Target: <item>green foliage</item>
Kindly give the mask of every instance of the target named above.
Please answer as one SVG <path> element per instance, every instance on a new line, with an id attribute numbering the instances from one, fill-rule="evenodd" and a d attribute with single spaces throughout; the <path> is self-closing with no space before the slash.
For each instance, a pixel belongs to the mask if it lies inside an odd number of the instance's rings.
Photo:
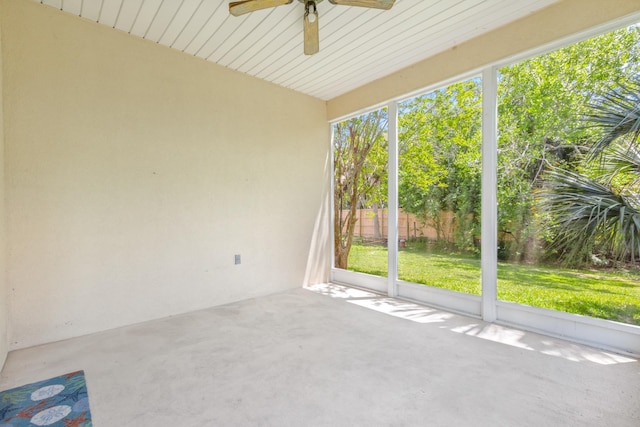
<path id="1" fill-rule="evenodd" d="M 339 123 L 334 126 L 333 144 L 334 164 L 334 261 L 337 268 L 347 268 L 349 252 L 353 241 L 356 219 L 356 209 L 362 207 L 383 206 L 387 199 L 387 178 L 388 150 L 387 133 L 388 115 L 386 109 L 381 109 Z M 343 210 L 348 210 L 346 217 L 342 215 Z"/>
<path id="2" fill-rule="evenodd" d="M 639 191 L 638 176 L 630 159 L 634 154 L 627 149 L 610 156 L 603 162 L 585 162 L 584 158 L 594 144 L 601 152 L 623 133 L 637 139 L 640 128 L 637 109 L 630 117 L 628 106 L 638 104 L 628 93 L 606 91 L 614 85 L 628 85 L 640 72 L 640 30 L 634 26 L 609 33 L 499 69 L 498 89 L 499 136 L 498 147 L 498 228 L 501 260 L 535 262 L 539 260 L 588 261 L 593 251 L 617 247 L 594 235 L 580 245 L 581 256 L 568 250 L 568 245 L 574 245 L 563 230 L 569 223 L 555 217 L 548 205 L 538 203 L 539 195 L 548 190 L 543 171 L 552 168 L 561 168 L 601 184 L 607 169 L 610 175 L 607 179 L 615 194 L 633 203 Z M 457 250 L 475 253 L 480 232 L 481 170 L 481 85 L 479 77 L 453 84 L 407 101 L 399 106 L 399 203 L 401 208 L 417 215 L 437 230 L 439 240 L 453 245 Z M 386 167 L 387 159 L 386 127 L 386 110 L 380 110 L 336 125 L 334 143 L 336 171 L 336 205 L 343 209 L 354 207 L 383 207 L 386 203 L 387 181 Z M 442 211 L 454 213 L 453 242 L 450 238 Z M 346 233 L 338 243 L 344 251 L 348 246 Z M 603 129 L 608 127 L 612 133 L 603 137 Z M 584 117 L 591 119 L 590 125 L 585 125 Z M 337 236 L 345 228 L 336 228 Z M 565 240 L 564 247 L 557 242 Z"/>
<path id="3" fill-rule="evenodd" d="M 640 79 L 635 75 L 630 82 L 620 84 L 616 87 L 608 90 L 600 97 L 596 98 L 594 102 L 590 104 L 591 111 L 586 114 L 586 121 L 597 131 L 603 134 L 590 150 L 588 160 L 592 160 L 619 138 L 626 138 L 627 147 L 637 146 L 640 135 Z"/>
<path id="4" fill-rule="evenodd" d="M 640 34 L 636 26 L 605 34 L 501 69 L 498 91 L 499 95 L 499 116 L 498 199 L 499 209 L 498 226 L 501 233 L 501 255 L 504 260 L 529 261 L 559 257 L 566 262 L 570 259 L 587 261 L 594 241 L 580 245 L 581 256 L 566 250 L 558 250 L 557 242 L 562 229 L 547 206 L 536 206 L 537 194 L 544 185 L 543 172 L 546 168 L 559 167 L 576 172 L 585 166 L 579 162 L 598 136 L 598 127 L 585 126 L 584 117 L 592 114 L 592 104 L 615 82 L 628 81 L 636 75 L 640 66 Z"/>
<path id="5" fill-rule="evenodd" d="M 565 261 L 574 264 L 582 262 L 596 253 L 602 256 L 635 263 L 640 257 L 640 200 L 638 196 L 640 188 L 640 154 L 638 143 L 640 124 L 640 81 L 631 86 L 624 85 L 605 94 L 586 117 L 602 134 L 582 161 L 581 167 L 582 173 L 572 171 L 567 168 L 553 168 L 548 175 L 549 188 L 542 194 L 542 203 L 556 219 L 557 233 L 554 238 L 553 245 Z"/>
<path id="6" fill-rule="evenodd" d="M 500 70 L 498 92 L 499 99 L 498 226 L 500 233 L 500 254 L 504 260 L 531 261 L 556 255 L 546 243 L 554 240 L 557 229 L 549 226 L 554 220 L 547 211 L 536 206 L 536 194 L 543 185 L 542 172 L 549 166 L 564 166 L 572 170 L 579 167 L 578 161 L 588 149 L 598 130 L 591 126 L 584 126 L 583 117 L 589 113 L 597 93 L 601 93 L 614 82 L 629 80 L 640 68 L 639 35 L 638 28 L 632 27 L 605 34 L 559 50 L 505 67 Z M 399 127 L 399 203 L 402 208 L 417 215 L 437 229 L 441 240 L 445 234 L 441 221 L 442 211 L 451 211 L 455 214 L 454 243 L 459 250 L 475 251 L 474 238 L 479 235 L 480 204 L 481 82 L 477 78 L 453 84 L 400 104 Z"/>
<path id="7" fill-rule="evenodd" d="M 623 260 L 634 260 L 640 256 L 640 211 L 634 205 L 632 200 L 613 192 L 611 187 L 591 180 L 585 176 L 561 169 L 553 169 L 548 176 L 551 187 L 544 194 L 542 202 L 552 213 L 556 220 L 557 233 L 554 239 L 554 246 L 559 250 L 559 254 L 567 263 L 574 264 L 590 261 L 592 254 L 597 253 Z"/>
<path id="8" fill-rule="evenodd" d="M 333 144 L 334 148 L 334 174 L 337 202 L 343 209 L 350 207 L 353 195 L 356 195 L 355 200 L 365 206 L 373 202 L 385 204 L 387 191 L 387 176 L 388 150 L 387 133 L 388 116 L 386 109 L 381 109 L 339 123 L 334 126 Z"/>
<path id="9" fill-rule="evenodd" d="M 498 222 L 500 259 L 520 263 L 498 263 L 498 297 L 503 300 L 640 325 L 640 195 L 640 79 L 640 30 L 635 25 L 500 69 L 498 87 Z M 399 279 L 480 295 L 480 265 L 474 240 L 480 235 L 481 119 L 481 84 L 478 78 L 452 84 L 399 105 L 399 205 L 436 228 L 438 242 L 409 242 L 399 255 Z M 386 174 L 378 175 L 381 167 L 386 167 L 386 140 L 380 135 L 381 147 L 369 148 L 370 158 L 361 163 L 336 157 L 340 168 L 358 167 L 362 178 L 362 197 L 349 200 L 341 206 L 369 206 L 386 204 Z M 349 255 L 350 270 L 387 276 L 387 248 L 355 245 Z M 605 263 L 610 259 L 621 260 L 614 272 L 584 269 L 595 259 Z M 453 241 L 449 241 L 443 211 L 453 212 L 455 223 Z M 384 194 L 366 193 L 366 183 L 375 181 Z M 363 117 L 348 125 L 357 130 Z M 582 269 L 558 268 L 558 262 Z M 342 184 L 343 171 L 335 183 Z"/>
<path id="10" fill-rule="evenodd" d="M 466 250 L 475 250 L 474 237 L 479 234 L 481 143 L 481 85 L 478 78 L 454 84 L 408 101 L 400 106 L 399 123 L 399 205 L 407 211 L 415 214 L 434 226 L 441 237 L 444 233 L 443 226 L 440 222 L 442 211 L 452 211 L 455 216 L 455 228 L 454 239 L 457 246 Z"/>

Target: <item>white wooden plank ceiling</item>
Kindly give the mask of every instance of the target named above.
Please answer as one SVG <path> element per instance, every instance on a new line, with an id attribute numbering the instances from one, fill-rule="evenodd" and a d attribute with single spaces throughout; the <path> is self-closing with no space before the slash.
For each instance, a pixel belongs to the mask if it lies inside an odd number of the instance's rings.
<path id="1" fill-rule="evenodd" d="M 240 17 L 229 16 L 228 1 L 220 0 L 35 0 L 41 3 L 136 36 L 141 37 L 224 66 L 324 100 L 330 99 L 438 53 L 479 35 L 506 24 L 558 1 L 554 0 L 400 0 L 388 11 L 332 5 L 327 0 L 318 4 L 320 33 L 320 52 L 312 56 L 303 55 L 303 21 L 304 5 L 295 0 L 292 4 L 254 12 Z"/>

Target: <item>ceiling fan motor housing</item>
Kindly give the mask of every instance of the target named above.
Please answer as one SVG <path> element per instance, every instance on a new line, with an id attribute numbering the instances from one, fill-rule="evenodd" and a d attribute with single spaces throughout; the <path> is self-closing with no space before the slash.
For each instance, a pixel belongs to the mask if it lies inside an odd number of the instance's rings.
<path id="1" fill-rule="evenodd" d="M 301 3 L 305 5 L 305 13 L 303 18 L 304 30 L 304 51 L 305 55 L 313 55 L 319 51 L 319 29 L 317 3 L 321 3 L 324 0 L 297 0 Z M 237 16 L 243 15 L 250 12 L 275 7 L 292 3 L 294 0 L 241 0 L 229 2 L 229 10 L 232 15 Z M 390 9 L 396 0 L 329 0 L 329 2 L 335 5 L 356 6 L 379 9 Z"/>

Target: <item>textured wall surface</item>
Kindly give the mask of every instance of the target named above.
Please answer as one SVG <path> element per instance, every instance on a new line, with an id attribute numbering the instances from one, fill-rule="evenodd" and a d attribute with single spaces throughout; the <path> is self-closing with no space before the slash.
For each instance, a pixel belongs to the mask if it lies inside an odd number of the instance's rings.
<path id="1" fill-rule="evenodd" d="M 330 145 L 325 102 L 299 94 L 31 2 L 12 0 L 4 2 L 3 19 L 5 128 L 10 348 L 21 348 L 244 299 L 327 280 L 328 268 L 326 205 Z M 234 254 L 241 254 L 241 265 L 234 265 Z"/>

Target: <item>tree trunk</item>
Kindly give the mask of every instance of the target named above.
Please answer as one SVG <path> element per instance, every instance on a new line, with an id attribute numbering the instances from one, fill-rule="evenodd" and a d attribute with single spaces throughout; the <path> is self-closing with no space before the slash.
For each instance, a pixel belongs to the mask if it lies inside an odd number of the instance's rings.
<path id="1" fill-rule="evenodd" d="M 338 208 L 334 207 L 334 222 L 335 226 L 334 231 L 334 245 L 335 249 L 334 258 L 334 263 L 336 268 L 347 269 L 348 265 L 348 257 L 353 241 L 354 232 L 355 226 L 358 220 L 356 216 L 357 211 L 356 206 L 357 194 L 352 195 L 349 210 L 345 219 L 342 219 L 342 211 Z M 346 229 L 344 232 L 347 238 L 343 239 L 343 228 L 346 223 Z"/>

